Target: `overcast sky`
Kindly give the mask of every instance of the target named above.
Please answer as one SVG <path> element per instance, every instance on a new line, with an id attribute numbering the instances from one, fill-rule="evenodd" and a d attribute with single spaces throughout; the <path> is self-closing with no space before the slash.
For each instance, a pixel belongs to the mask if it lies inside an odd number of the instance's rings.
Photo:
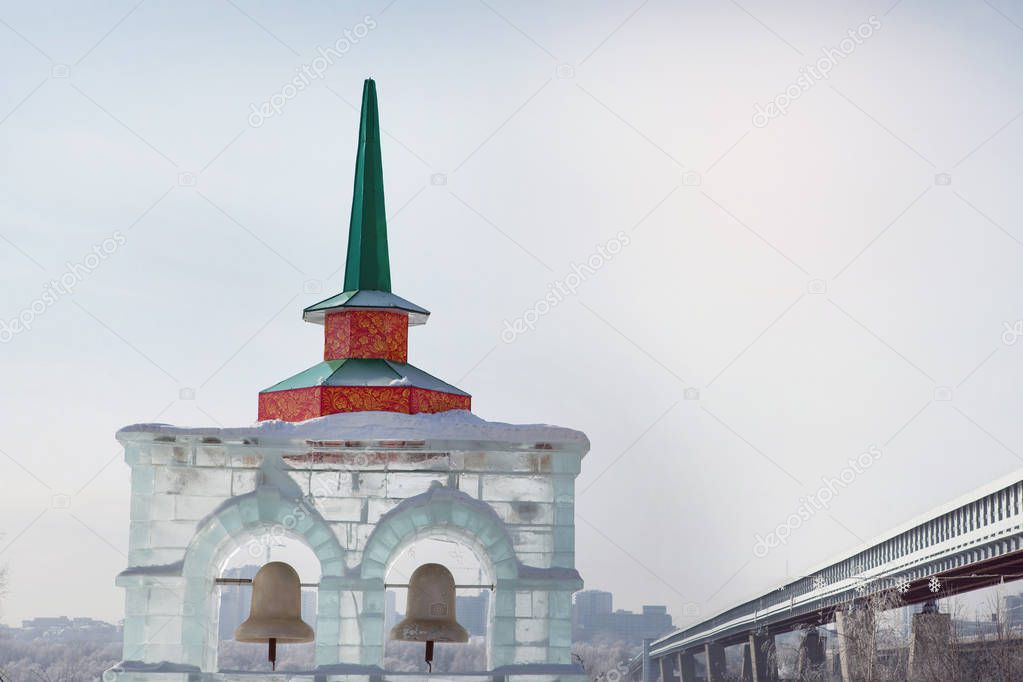
<path id="1" fill-rule="evenodd" d="M 472 393 L 475 414 L 498 421 L 552 423 L 584 430 L 593 444 L 578 482 L 577 563 L 588 587 L 612 590 L 620 608 L 665 602 L 675 616 L 705 616 L 784 580 L 1021 465 L 1023 352 L 1023 234 L 1019 182 L 1023 151 L 1023 11 L 1004 0 L 979 1 L 514 3 L 503 0 L 381 3 L 128 0 L 104 4 L 0 2 L 0 347 L 5 389 L 0 394 L 0 562 L 10 570 L 2 621 L 59 614 L 122 618 L 124 594 L 112 583 L 127 561 L 129 472 L 113 434 L 122 425 L 155 420 L 184 425 L 245 425 L 255 421 L 257 392 L 319 360 L 322 329 L 301 321 L 300 309 L 340 289 L 362 81 L 372 75 L 378 82 L 394 291 L 434 312 L 429 324 L 410 333 L 410 362 Z M 866 451 L 870 464 L 762 558 L 755 546 Z M 553 284 L 577 286 L 510 343 L 505 325 L 534 310 Z M 340 39 L 346 53 L 297 92 L 284 87 Z M 622 246 L 579 279 L 570 273 L 614 241 Z M 74 291 L 54 294 L 47 284 L 70 272 Z"/>

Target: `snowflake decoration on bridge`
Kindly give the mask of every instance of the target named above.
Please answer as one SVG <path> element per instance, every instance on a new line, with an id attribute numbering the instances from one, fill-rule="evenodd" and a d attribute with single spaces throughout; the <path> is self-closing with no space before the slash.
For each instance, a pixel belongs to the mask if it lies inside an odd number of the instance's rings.
<path id="1" fill-rule="evenodd" d="M 906 594 L 909 590 L 909 586 L 912 581 L 904 575 L 900 575 L 899 577 L 895 579 L 895 589 L 899 591 L 899 594 Z"/>
<path id="2" fill-rule="evenodd" d="M 855 582 L 854 589 L 858 594 L 863 595 L 867 589 L 868 581 L 860 575 L 865 571 L 862 563 L 858 562 L 852 567 L 852 573 L 850 576 Z"/>
<path id="3" fill-rule="evenodd" d="M 928 587 L 932 593 L 936 593 L 940 591 L 941 587 L 941 581 L 937 577 L 933 577 L 929 579 Z"/>
<path id="4" fill-rule="evenodd" d="M 818 590 L 823 588 L 827 586 L 827 583 L 823 576 L 818 575 L 813 578 L 813 587 Z"/>

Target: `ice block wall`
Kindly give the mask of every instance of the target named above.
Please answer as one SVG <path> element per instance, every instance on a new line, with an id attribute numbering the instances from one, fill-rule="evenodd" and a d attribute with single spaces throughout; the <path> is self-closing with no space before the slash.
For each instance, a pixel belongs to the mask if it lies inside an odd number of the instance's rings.
<path id="1" fill-rule="evenodd" d="M 381 665 L 384 641 L 384 582 L 389 565 L 415 540 L 431 537 L 452 539 L 474 552 L 494 586 L 488 631 L 488 667 L 571 663 L 571 595 L 583 585 L 574 567 L 574 484 L 589 443 L 581 433 L 567 429 L 491 424 L 464 412 L 433 415 L 356 414 L 332 416 L 297 425 L 267 423 L 248 429 L 185 429 L 147 424 L 119 431 L 132 472 L 129 566 L 117 579 L 126 590 L 124 659 L 142 664 L 171 663 L 202 671 L 216 671 L 217 629 L 216 580 L 229 556 L 278 534 L 298 538 L 311 548 L 322 563 L 315 628 L 317 665 L 342 664 Z"/>

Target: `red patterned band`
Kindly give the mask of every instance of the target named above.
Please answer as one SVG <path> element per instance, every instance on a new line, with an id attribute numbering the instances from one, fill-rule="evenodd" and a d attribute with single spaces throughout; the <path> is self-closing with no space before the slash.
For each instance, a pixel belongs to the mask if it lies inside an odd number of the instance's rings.
<path id="1" fill-rule="evenodd" d="M 408 332 L 408 317 L 407 313 L 378 310 L 355 310 L 330 313 L 326 314 L 325 331 L 324 360 L 331 360 L 345 358 L 363 358 L 384 359 L 403 363 L 407 362 Z"/>
<path id="2" fill-rule="evenodd" d="M 312 387 L 259 393 L 258 420 L 276 419 L 295 422 L 336 413 L 359 411 L 387 411 L 411 414 L 418 413 L 434 413 L 457 409 L 471 410 L 471 397 L 408 386 L 318 386 Z"/>

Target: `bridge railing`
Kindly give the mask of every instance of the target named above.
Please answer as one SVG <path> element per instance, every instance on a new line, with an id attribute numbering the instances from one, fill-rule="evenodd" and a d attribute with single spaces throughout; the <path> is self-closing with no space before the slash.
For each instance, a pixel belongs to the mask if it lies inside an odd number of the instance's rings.
<path id="1" fill-rule="evenodd" d="M 722 640 L 836 607 L 868 594 L 894 589 L 903 589 L 917 581 L 1023 550 L 1023 476 L 1023 472 L 1014 482 L 943 511 L 930 518 L 895 533 L 840 560 L 826 565 L 773 591 L 729 609 L 701 623 L 672 633 L 654 642 L 650 655 L 659 656 L 682 649 L 691 649 L 709 642 Z"/>

